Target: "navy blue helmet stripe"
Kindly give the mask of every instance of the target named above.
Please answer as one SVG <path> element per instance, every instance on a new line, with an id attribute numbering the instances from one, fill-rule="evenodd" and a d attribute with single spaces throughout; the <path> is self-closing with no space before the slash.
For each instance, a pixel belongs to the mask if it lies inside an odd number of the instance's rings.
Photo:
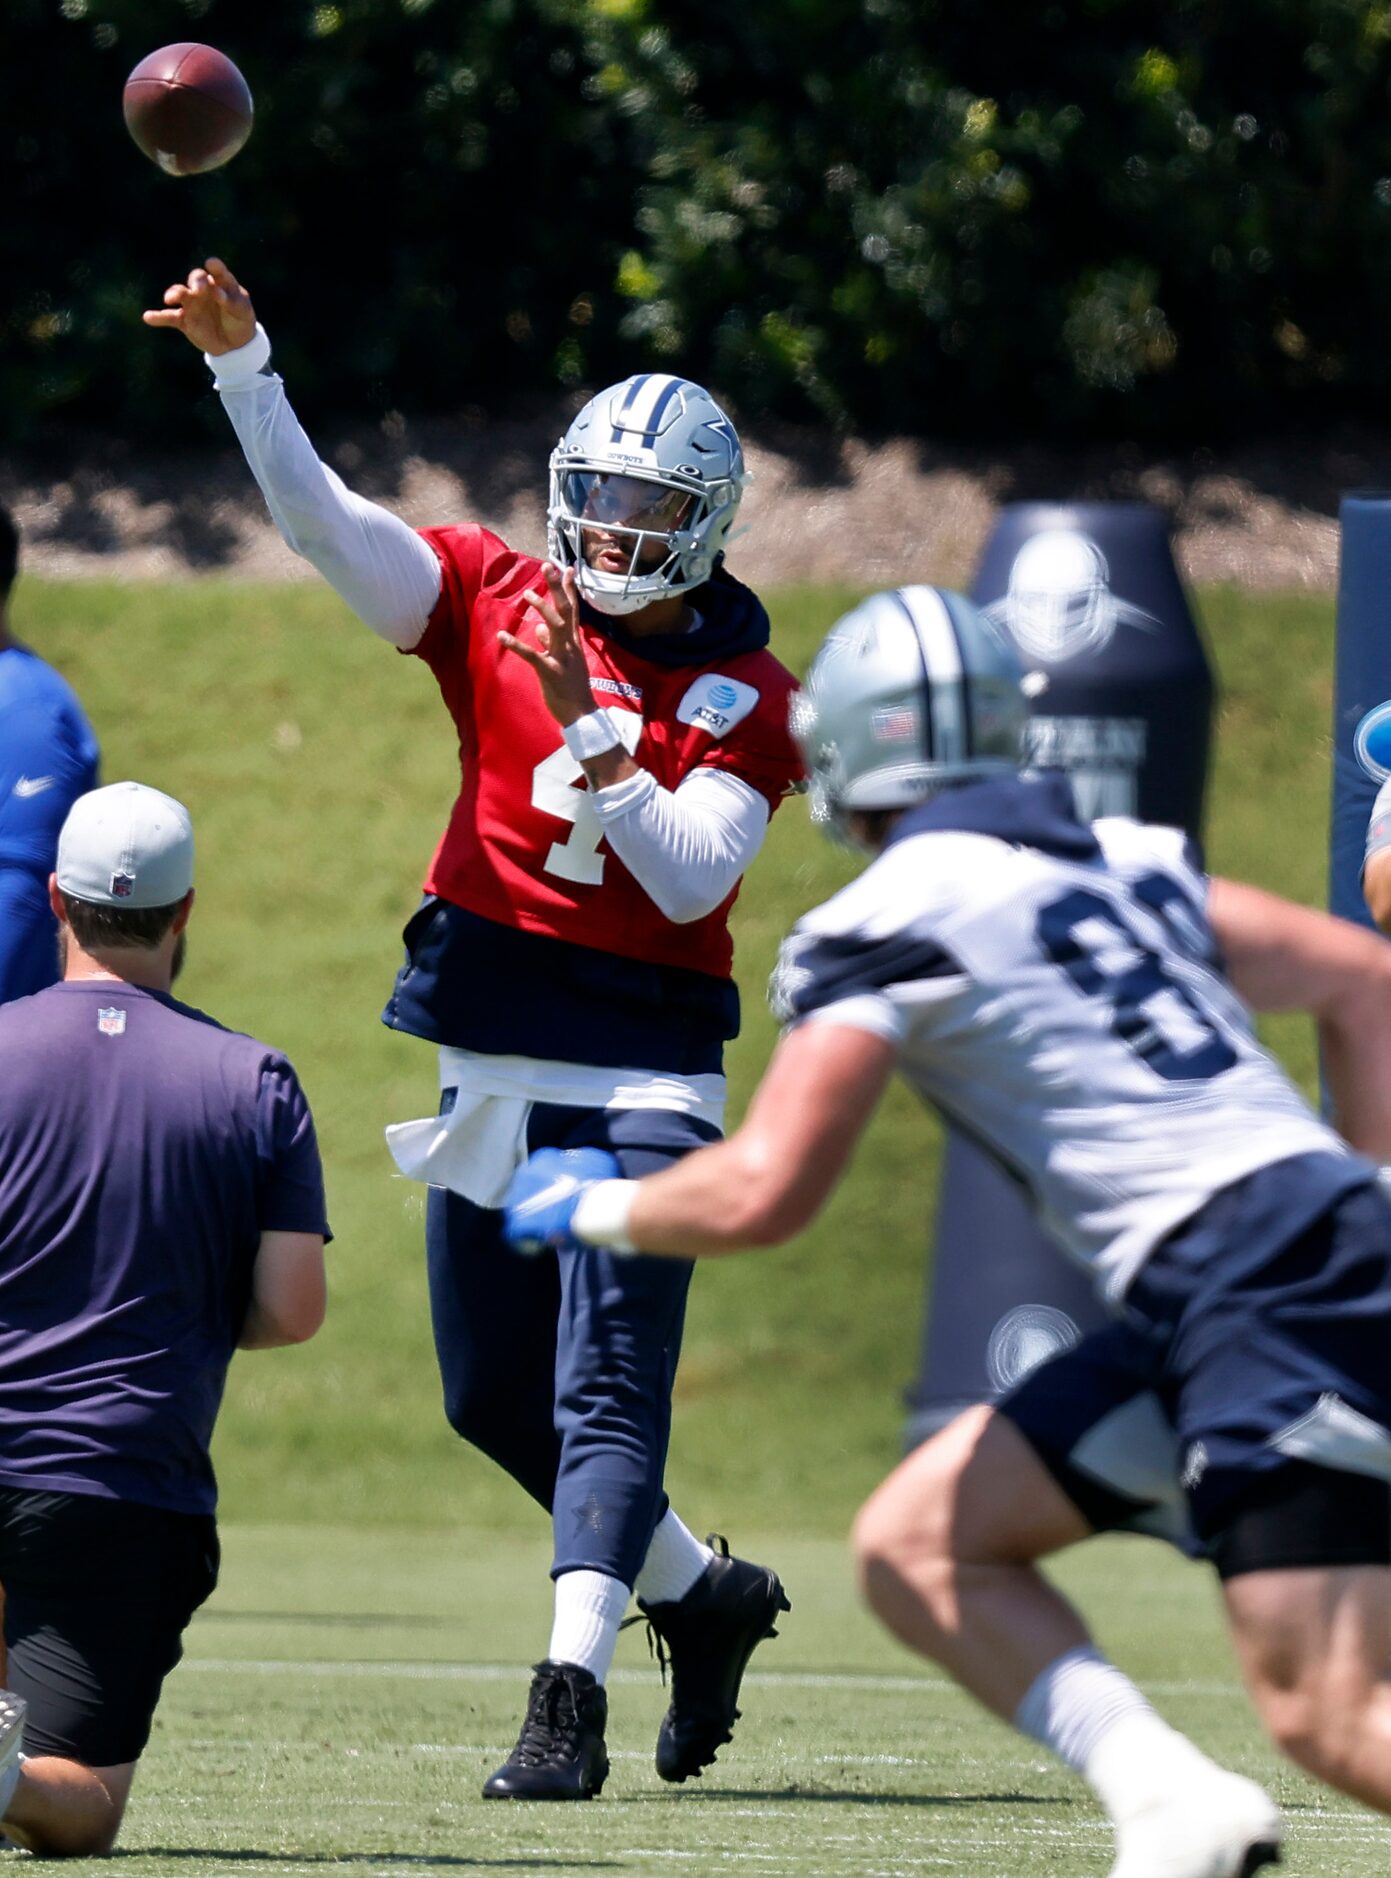
<path id="1" fill-rule="evenodd" d="M 623 403 L 615 414 L 611 442 L 622 442 L 625 428 L 623 421 L 630 413 L 639 395 L 648 382 L 652 374 L 640 374 L 633 380 Z"/>
<path id="2" fill-rule="evenodd" d="M 929 762 L 935 761 L 935 732 L 932 681 L 922 637 L 915 619 L 901 589 L 895 589 L 892 596 L 905 616 L 921 666 L 923 683 L 923 711 L 924 758 Z"/>
<path id="3" fill-rule="evenodd" d="M 648 419 L 644 435 L 646 442 L 651 443 L 658 431 L 660 419 L 673 399 L 679 395 L 683 381 L 673 378 L 658 399 L 656 404 Z"/>
<path id="4" fill-rule="evenodd" d="M 957 644 L 960 670 L 961 713 L 963 728 L 963 757 L 969 760 L 974 754 L 975 733 L 970 662 L 967 656 L 966 641 L 957 613 L 958 596 L 949 591 L 943 591 L 944 607 Z"/>
<path id="5" fill-rule="evenodd" d="M 642 374 L 634 380 L 622 405 L 615 414 L 611 442 L 622 442 L 625 433 L 638 429 L 638 424 L 633 419 L 641 404 L 643 395 L 653 383 L 657 374 Z M 672 401 L 679 396 L 686 382 L 680 379 L 668 377 L 663 387 L 656 395 L 653 407 L 641 424 L 641 433 L 645 444 L 651 446 L 659 432 L 661 420 Z"/>

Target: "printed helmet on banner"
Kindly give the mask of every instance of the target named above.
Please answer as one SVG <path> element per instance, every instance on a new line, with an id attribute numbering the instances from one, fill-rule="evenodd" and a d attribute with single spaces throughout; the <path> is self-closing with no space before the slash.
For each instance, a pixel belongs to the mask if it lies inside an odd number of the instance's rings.
<path id="1" fill-rule="evenodd" d="M 962 595 L 924 585 L 873 594 L 835 624 L 814 660 L 803 691 L 793 699 L 791 725 L 811 775 L 812 819 L 835 838 L 852 843 L 850 811 L 904 808 L 927 799 L 945 784 L 1016 771 L 1022 759 L 1022 736 L 1028 712 L 1017 653 L 990 630 L 978 609 Z"/>
<path id="2" fill-rule="evenodd" d="M 663 373 L 639 374 L 597 394 L 577 415 L 552 453 L 549 467 L 548 554 L 560 569 L 574 567 L 580 595 L 603 614 L 625 615 L 661 599 L 690 592 L 708 579 L 722 556 L 747 478 L 740 444 L 732 423 L 707 391 L 690 381 Z"/>
<path id="3" fill-rule="evenodd" d="M 1040 533 L 1023 543 L 1011 567 L 1003 613 L 1008 629 L 1024 654 L 1047 663 L 1064 659 L 1106 643 L 1115 627 L 1107 564 L 1099 548 L 1086 535 L 1057 528 Z"/>

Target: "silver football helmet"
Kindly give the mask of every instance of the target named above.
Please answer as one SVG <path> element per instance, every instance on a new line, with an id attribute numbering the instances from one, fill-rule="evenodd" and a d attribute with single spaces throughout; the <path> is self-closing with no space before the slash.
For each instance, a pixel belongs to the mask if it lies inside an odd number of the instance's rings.
<path id="1" fill-rule="evenodd" d="M 602 613 L 622 616 L 661 599 L 696 588 L 709 578 L 724 548 L 747 479 L 741 447 L 732 423 L 706 390 L 687 380 L 662 373 L 639 374 L 596 395 L 578 414 L 550 456 L 547 553 L 559 568 L 574 567 L 580 595 Z"/>
<path id="2" fill-rule="evenodd" d="M 836 838 L 853 843 L 848 817 L 853 810 L 899 809 L 928 799 L 945 783 L 1016 771 L 1022 759 L 1022 734 L 1028 711 L 1017 654 L 990 630 L 977 608 L 962 595 L 924 585 L 873 594 L 835 624 L 814 660 L 803 690 L 793 698 L 791 725 L 811 775 L 812 819 Z"/>

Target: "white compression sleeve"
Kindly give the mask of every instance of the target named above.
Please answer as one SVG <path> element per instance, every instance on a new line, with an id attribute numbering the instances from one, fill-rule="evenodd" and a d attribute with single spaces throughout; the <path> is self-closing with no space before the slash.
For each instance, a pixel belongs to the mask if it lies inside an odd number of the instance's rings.
<path id="1" fill-rule="evenodd" d="M 665 916 L 677 924 L 697 920 L 718 906 L 738 882 L 762 844 L 769 817 L 768 803 L 757 791 L 728 772 L 700 766 L 683 779 L 674 792 L 662 788 L 647 770 L 591 794 L 609 845 Z"/>
<path id="2" fill-rule="evenodd" d="M 289 547 L 309 561 L 373 632 L 406 651 L 419 643 L 439 595 L 442 576 L 439 561 L 427 542 L 392 512 L 351 492 L 316 453 L 286 397 L 282 379 L 259 369 L 269 352 L 259 327 L 255 338 L 240 350 L 208 359 L 222 401 L 277 527 Z"/>

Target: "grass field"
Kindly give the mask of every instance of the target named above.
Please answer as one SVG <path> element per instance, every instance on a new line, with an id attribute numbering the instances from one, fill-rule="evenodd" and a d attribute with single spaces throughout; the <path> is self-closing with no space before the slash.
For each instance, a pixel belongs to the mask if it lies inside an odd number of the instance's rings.
<path id="1" fill-rule="evenodd" d="M 1109 1867 L 1104 1823 L 1081 1789 L 910 1661 L 855 1608 L 841 1539 L 856 1504 L 897 1457 L 904 1385 L 915 1367 L 937 1135 L 901 1093 L 885 1104 L 827 1214 L 795 1246 L 700 1273 L 693 1294 L 668 1483 L 688 1520 L 783 1568 L 797 1607 L 782 1639 L 759 1655 L 738 1748 L 702 1787 L 664 1790 L 649 1763 L 663 1696 L 636 1631 L 624 1638 L 613 1692 L 615 1772 L 592 1808 L 485 1807 L 476 1790 L 514 1737 L 528 1665 L 544 1648 L 548 1602 L 542 1520 L 489 1464 L 464 1451 L 441 1424 L 421 1271 L 421 1192 L 392 1176 L 381 1127 L 434 1108 L 432 1053 L 376 1023 L 399 956 L 398 936 L 451 796 L 454 751 L 429 675 L 374 641 L 316 586 L 22 584 L 15 626 L 73 678 L 103 736 L 107 780 L 133 775 L 173 791 L 193 808 L 200 844 L 199 902 L 183 996 L 283 1046 L 300 1067 L 321 1125 L 336 1238 L 330 1323 L 306 1350 L 238 1359 L 216 1445 L 228 1547 L 223 1589 L 192 1631 L 137 1788 L 122 1858 L 138 1873 L 486 1868 L 608 1874 L 735 1868 L 769 1874 L 1099 1874 Z M 1327 601 L 1210 591 L 1199 598 L 1222 691 L 1209 829 L 1212 865 L 1319 903 L 1326 859 L 1332 611 Z M 1387 1871 L 1391 1831 L 1274 1767 L 1240 1699 L 1205 1577 L 1149 1546 L 1119 1543 L 1063 1562 L 1100 1615 L 1102 1635 L 1174 1719 L 1235 1765 L 1272 1780 L 1291 1810 L 1294 1868 L 1332 1878 Z M 760 991 L 785 926 L 849 871 L 793 803 L 779 817 L 736 911 L 746 1025 L 729 1065 L 736 1116 L 773 1039 Z M 772 595 L 778 648 L 799 671 L 849 594 L 819 589 Z M 1297 1075 L 1312 1087 L 1312 1047 L 1293 1019 L 1270 1032 Z"/>
<path id="2" fill-rule="evenodd" d="M 749 1550 L 782 1569 L 795 1606 L 778 1640 L 762 1647 L 745 1686 L 745 1720 L 713 1770 L 677 1789 L 657 1780 L 650 1756 L 665 1697 L 638 1628 L 623 1636 L 610 1686 L 612 1771 L 602 1798 L 586 1807 L 483 1803 L 478 1789 L 514 1739 L 528 1660 L 545 1628 L 545 1546 L 456 1531 L 395 1535 L 349 1527 L 247 1526 L 227 1530 L 224 1587 L 190 1630 L 186 1661 L 170 1681 L 133 1800 L 119 1868 L 137 1878 L 263 1873 L 302 1878 L 336 1866 L 396 1878 L 427 1870 L 491 1870 L 633 1878 L 662 1873 L 742 1872 L 769 1878 L 945 1873 L 957 1878 L 1084 1878 L 1110 1869 L 1110 1831 L 1084 1787 L 898 1649 L 855 1604 L 840 1542 L 751 1532 Z M 1391 1855 L 1391 1828 L 1279 1766 L 1260 1741 L 1236 1682 L 1207 1577 L 1144 1542 L 1119 1540 L 1084 1548 L 1062 1561 L 1060 1577 L 1102 1616 L 1102 1639 L 1172 1720 L 1233 1766 L 1271 1784 L 1287 1811 L 1290 1869 L 1324 1878 L 1380 1878 Z"/>

